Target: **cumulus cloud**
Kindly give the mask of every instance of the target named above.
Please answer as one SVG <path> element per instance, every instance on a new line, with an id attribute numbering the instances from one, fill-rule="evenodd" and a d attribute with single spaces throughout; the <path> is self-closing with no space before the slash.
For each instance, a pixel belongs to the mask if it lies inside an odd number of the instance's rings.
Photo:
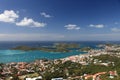
<path id="1" fill-rule="evenodd" d="M 69 30 L 79 30 L 81 28 L 74 24 L 69 24 L 64 26 L 65 27 Z"/>
<path id="2" fill-rule="evenodd" d="M 116 27 L 112 28 L 111 27 L 111 31 L 116 32 L 120 32 L 120 29 L 118 28 L 114 28 Z"/>
<path id="3" fill-rule="evenodd" d="M 53 17 L 48 14 L 44 12 L 43 12 L 39 14 L 42 14 L 40 15 L 46 18 L 48 18 Z"/>
<path id="4" fill-rule="evenodd" d="M 15 11 L 11 10 L 5 10 L 4 12 L 0 14 L 0 20 L 1 22 L 5 22 L 14 23 L 17 18 L 19 18 L 19 16 Z"/>
<path id="5" fill-rule="evenodd" d="M 17 25 L 18 26 L 22 26 L 35 27 L 42 27 L 46 26 L 46 23 L 39 22 L 35 21 L 31 18 L 28 18 L 24 17 L 24 19 L 19 22 L 18 23 L 16 19 L 20 18 L 19 17 L 18 13 L 20 12 L 18 11 L 15 12 L 14 10 L 4 10 L 4 12 L 0 14 L 0 21 L 2 22 L 13 23 Z M 46 17 L 50 17 L 52 16 L 45 14 L 47 13 L 41 13 Z"/>
<path id="6" fill-rule="evenodd" d="M 90 24 L 89 27 L 99 28 L 103 28 L 106 27 L 102 24 L 100 24 L 94 25 L 94 24 Z"/>
<path id="7" fill-rule="evenodd" d="M 46 26 L 46 23 L 37 22 L 30 18 L 26 18 L 26 16 L 24 19 L 19 22 L 16 23 L 17 26 L 22 26 L 35 27 L 42 27 Z"/>

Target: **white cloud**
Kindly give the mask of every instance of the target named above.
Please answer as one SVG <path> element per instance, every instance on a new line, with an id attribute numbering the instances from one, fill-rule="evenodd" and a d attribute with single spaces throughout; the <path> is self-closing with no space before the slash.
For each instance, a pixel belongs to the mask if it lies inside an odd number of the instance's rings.
<path id="1" fill-rule="evenodd" d="M 26 34 L 28 33 L 24 33 L 22 34 L 0 34 L 0 41 L 7 41 L 5 40 L 12 41 L 42 41 L 53 40 L 51 41 L 58 40 L 63 40 L 64 36 L 65 35 L 54 33 L 55 34 L 51 33 L 34 33 Z"/>
<path id="2" fill-rule="evenodd" d="M 65 35 L 65 36 L 64 40 L 69 41 L 109 41 L 116 40 L 120 40 L 120 33 L 104 33 L 106 34 L 102 33 L 104 34 L 71 34 Z"/>
<path id="3" fill-rule="evenodd" d="M 120 33 L 115 33 L 101 34 L 65 34 L 51 33 L 28 33 L 30 34 L 26 33 L 22 33 L 24 34 L 16 33 L 18 34 L 0 34 L 0 41 L 103 41 L 101 40 L 108 41 L 106 40 L 110 41 L 115 40 L 120 40 Z"/>
<path id="4" fill-rule="evenodd" d="M 116 25 L 120 23 L 116 22 L 113 24 L 117 24 Z"/>
<path id="5" fill-rule="evenodd" d="M 74 24 L 69 24 L 64 26 L 65 27 L 69 30 L 79 30 L 81 28 Z"/>
<path id="6" fill-rule="evenodd" d="M 120 32 L 120 29 L 118 28 L 114 28 L 116 27 L 112 28 L 111 27 L 111 31 L 116 32 Z"/>
<path id="7" fill-rule="evenodd" d="M 5 10 L 4 12 L 0 14 L 0 21 L 5 22 L 14 23 L 17 18 L 19 18 L 19 15 L 12 10 Z"/>
<path id="8" fill-rule="evenodd" d="M 16 19 L 20 18 L 19 17 L 18 13 L 20 12 L 18 11 L 15 12 L 14 10 L 5 10 L 4 12 L 0 14 L 0 21 L 3 22 L 13 23 L 17 25 L 18 26 L 22 26 L 35 27 L 42 27 L 46 26 L 46 23 L 39 22 L 32 20 L 34 19 L 24 17 L 24 19 L 19 22 L 16 22 Z M 46 15 L 46 17 L 52 17 L 50 15 Z"/>
<path id="9" fill-rule="evenodd" d="M 98 28 L 103 28 L 106 27 L 102 24 L 93 25 L 95 24 L 93 24 L 88 25 L 91 27 Z"/>
<path id="10" fill-rule="evenodd" d="M 49 18 L 53 16 L 49 16 L 51 15 L 44 13 L 46 12 L 39 13 L 42 14 L 40 15 L 46 18 Z"/>
<path id="11" fill-rule="evenodd" d="M 24 19 L 19 22 L 16 23 L 17 26 L 22 26 L 35 27 L 42 27 L 46 26 L 46 23 L 37 22 L 30 18 L 26 18 L 26 16 Z"/>

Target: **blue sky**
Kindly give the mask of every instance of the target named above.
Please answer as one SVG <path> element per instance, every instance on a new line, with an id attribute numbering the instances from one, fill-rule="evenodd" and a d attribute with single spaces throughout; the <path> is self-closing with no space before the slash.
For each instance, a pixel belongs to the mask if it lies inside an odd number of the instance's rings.
<path id="1" fill-rule="evenodd" d="M 100 40 L 98 41 L 103 41 L 110 40 L 108 41 L 116 40 L 120 40 L 120 0 L 18 0 L 9 1 L 7 0 L 1 0 L 0 3 L 0 41 L 49 41 L 95 41 Z"/>

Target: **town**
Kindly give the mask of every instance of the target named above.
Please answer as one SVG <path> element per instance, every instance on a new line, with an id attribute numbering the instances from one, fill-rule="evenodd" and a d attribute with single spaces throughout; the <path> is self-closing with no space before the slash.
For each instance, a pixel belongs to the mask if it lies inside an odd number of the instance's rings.
<path id="1" fill-rule="evenodd" d="M 50 60 L 46 59 L 36 60 L 33 62 L 15 62 L 3 64 L 2 62 L 0 65 L 0 80 L 120 80 L 120 47 L 119 45 L 111 44 L 104 44 L 99 46 L 103 48 L 97 49 L 91 49 L 85 54 L 76 55 L 60 59 Z"/>

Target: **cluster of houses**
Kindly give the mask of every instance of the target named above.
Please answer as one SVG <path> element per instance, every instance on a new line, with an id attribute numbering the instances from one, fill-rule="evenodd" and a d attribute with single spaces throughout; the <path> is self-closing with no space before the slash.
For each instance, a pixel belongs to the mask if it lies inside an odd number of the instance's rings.
<path id="1" fill-rule="evenodd" d="M 101 80 L 101 76 L 107 74 L 109 74 L 109 78 L 112 79 L 115 77 L 119 76 L 118 75 L 116 71 L 111 71 L 107 72 L 99 72 L 95 74 L 91 75 L 92 74 L 85 74 L 82 76 L 68 77 L 67 79 L 59 78 L 54 78 L 50 80 L 89 80 L 87 79 L 96 80 Z"/>
<path id="2" fill-rule="evenodd" d="M 40 60 L 36 60 L 36 61 L 28 63 L 26 62 L 20 62 L 16 63 L 14 62 L 10 63 L 2 64 L 0 72 L 0 77 L 1 75 L 0 80 L 7 80 L 5 79 L 10 80 L 12 80 L 12 76 L 11 75 L 17 76 L 21 79 L 19 80 L 24 80 L 26 77 L 26 80 L 36 80 L 37 77 L 37 79 L 38 80 L 40 80 L 38 78 L 40 78 L 40 75 L 36 73 L 36 71 L 41 72 L 41 73 L 45 71 L 46 69 L 47 68 L 48 68 L 51 63 L 51 61 Z M 31 79 L 33 78 L 30 78 L 31 76 L 34 77 L 35 75 L 35 78 Z"/>
<path id="3" fill-rule="evenodd" d="M 13 63 L 2 64 L 4 65 L 0 66 L 0 80 L 12 80 L 13 77 L 10 75 L 13 75 L 14 73 L 14 75 L 19 77 L 20 80 L 42 80 L 42 76 L 36 73 L 36 71 L 42 73 L 45 71 L 46 71 L 46 69 L 50 68 L 50 65 L 54 63 L 54 64 L 58 64 L 59 62 L 59 60 L 54 60 L 50 61 L 52 60 L 36 60 L 36 61 L 28 63 L 26 62 L 20 62 L 16 63 L 12 62 Z M 108 51 L 109 50 L 113 50 L 114 47 L 112 47 L 106 46 L 105 49 L 95 50 L 91 50 L 87 53 L 89 54 L 78 55 L 72 56 L 66 58 L 60 59 L 61 62 L 62 60 L 62 64 L 63 63 L 67 61 L 70 61 L 82 64 L 83 65 L 89 65 L 89 62 L 90 64 L 92 60 L 93 62 L 94 64 L 107 66 L 112 63 L 114 67 L 114 62 L 110 62 L 104 63 L 100 61 L 99 61 L 96 59 L 94 59 L 94 61 L 92 57 L 94 56 L 98 56 L 102 54 L 108 54 L 107 50 Z M 50 80 L 70 80 L 78 78 L 78 79 L 82 80 L 86 80 L 90 78 L 92 78 L 92 80 L 101 80 L 100 77 L 100 76 L 105 74 L 108 73 L 109 73 L 110 77 L 109 75 L 109 78 L 115 78 L 113 77 L 118 76 L 117 71 L 111 71 L 107 72 L 99 72 L 93 75 L 85 74 L 83 76 L 69 77 L 67 78 L 69 79 L 57 78 L 53 78 Z"/>

